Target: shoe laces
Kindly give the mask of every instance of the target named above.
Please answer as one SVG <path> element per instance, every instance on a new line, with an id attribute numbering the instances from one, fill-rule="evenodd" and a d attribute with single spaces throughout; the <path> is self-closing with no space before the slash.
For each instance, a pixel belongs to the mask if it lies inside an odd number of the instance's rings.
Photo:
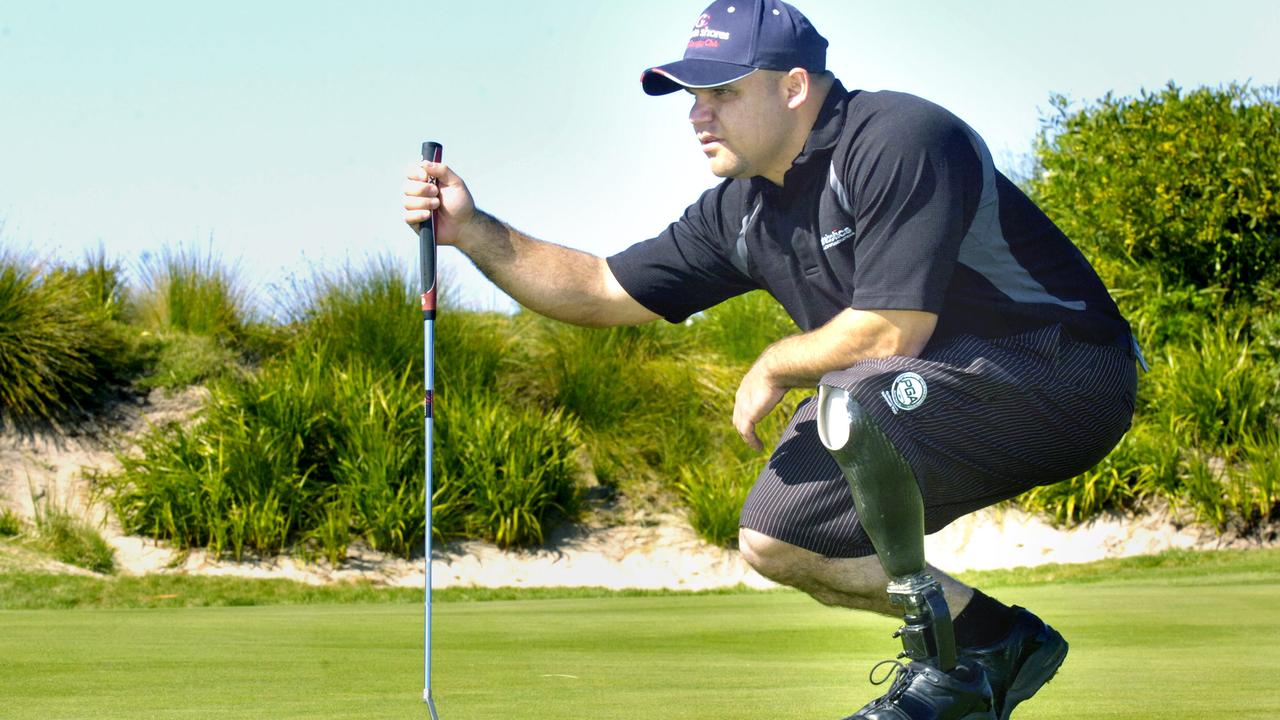
<path id="1" fill-rule="evenodd" d="M 896 671 L 896 676 L 893 683 L 885 695 L 878 700 L 879 704 L 890 703 L 898 699 L 910 685 L 910 678 L 916 672 L 908 666 L 895 659 L 888 659 L 878 663 L 870 670 L 868 678 L 870 683 L 877 686 L 889 681 L 890 676 Z M 877 680 L 876 674 L 880 667 L 887 665 L 891 667 Z"/>

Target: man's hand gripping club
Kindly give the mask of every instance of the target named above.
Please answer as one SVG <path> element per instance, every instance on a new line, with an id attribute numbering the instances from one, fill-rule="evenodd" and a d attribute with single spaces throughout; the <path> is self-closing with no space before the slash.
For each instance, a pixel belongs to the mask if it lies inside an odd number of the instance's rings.
<path id="1" fill-rule="evenodd" d="M 431 213 L 435 210 L 435 229 L 437 242 L 444 245 L 459 246 L 461 234 L 475 214 L 476 208 L 471 194 L 462 179 L 443 163 L 423 161 L 409 170 L 404 190 L 405 221 L 416 234 L 421 224 L 431 218 Z"/>

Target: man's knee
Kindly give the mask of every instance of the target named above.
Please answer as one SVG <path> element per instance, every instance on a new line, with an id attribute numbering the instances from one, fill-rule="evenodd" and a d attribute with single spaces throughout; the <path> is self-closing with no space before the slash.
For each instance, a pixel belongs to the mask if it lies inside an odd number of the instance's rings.
<path id="1" fill-rule="evenodd" d="M 743 526 L 739 528 L 739 551 L 749 565 L 762 575 L 772 580 L 785 584 L 793 584 L 787 579 L 796 575 L 795 568 L 797 557 L 790 550 L 799 548 Z"/>
<path id="2" fill-rule="evenodd" d="M 826 602 L 819 594 L 829 591 L 839 594 L 869 594 L 878 595 L 883 593 L 885 579 L 876 557 L 833 559 L 744 527 L 739 530 L 739 548 L 743 557 L 755 570 L 768 579 L 809 592 L 821 601 Z"/>

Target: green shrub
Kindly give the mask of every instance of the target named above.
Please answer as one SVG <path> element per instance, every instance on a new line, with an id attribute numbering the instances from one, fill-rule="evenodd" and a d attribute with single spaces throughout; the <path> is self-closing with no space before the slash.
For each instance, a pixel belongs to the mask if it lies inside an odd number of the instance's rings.
<path id="1" fill-rule="evenodd" d="M 1105 280 L 1110 293 L 1147 353 L 1157 360 L 1167 346 L 1187 345 L 1205 334 L 1207 322 L 1232 311 L 1225 301 L 1222 288 L 1197 288 L 1188 284 L 1170 285 L 1164 279 L 1158 269 L 1127 260 L 1099 257 L 1094 260 L 1095 269 Z"/>
<path id="2" fill-rule="evenodd" d="M 73 515 L 66 509 L 57 507 L 50 498 L 36 502 L 34 522 L 39 545 L 62 562 L 105 574 L 113 573 L 115 569 L 114 550 L 89 523 Z"/>
<path id="3" fill-rule="evenodd" d="M 1184 443 L 1210 449 L 1238 444 L 1249 436 L 1265 431 L 1274 424 L 1276 387 L 1272 369 L 1245 334 L 1244 321 L 1237 315 L 1227 314 L 1204 322 L 1201 335 L 1186 343 L 1168 346 L 1145 378 L 1140 410 L 1145 414 L 1187 420 Z"/>
<path id="4" fill-rule="evenodd" d="M 1235 486 L 1231 499 L 1232 508 L 1248 527 L 1256 527 L 1280 519 L 1280 430 L 1275 430 L 1248 438 L 1241 446 L 1240 466 L 1236 470 L 1239 481 Z"/>
<path id="5" fill-rule="evenodd" d="M 375 549 L 408 557 L 422 541 L 425 526 L 423 506 L 423 412 L 420 380 L 410 375 L 407 367 L 398 376 L 378 375 L 367 369 L 352 371 L 353 396 L 335 407 L 336 450 L 333 469 L 336 499 L 325 508 L 335 518 L 350 517 L 350 526 Z"/>
<path id="6" fill-rule="evenodd" d="M 575 517 L 579 509 L 576 479 L 579 472 L 575 458 L 580 438 L 577 423 L 558 410 L 545 411 L 507 402 L 505 398 L 490 393 L 474 392 L 453 395 L 449 405 L 440 408 L 435 464 L 438 485 L 434 497 L 437 531 L 443 535 L 456 534 L 489 539 L 503 547 L 541 543 L 547 528 L 555 519 Z"/>
<path id="7" fill-rule="evenodd" d="M 435 384 L 438 396 L 447 399 L 448 394 L 455 391 L 468 392 L 482 388 L 499 389 L 513 397 L 522 397 L 525 393 L 517 384 L 506 378 L 505 368 L 516 361 L 509 359 L 513 354 L 513 347 L 521 341 L 511 318 L 497 313 L 468 311 L 443 305 L 435 323 Z M 422 371 L 419 352 L 419 361 L 414 364 L 416 377 L 421 377 Z M 421 319 L 417 323 L 421 345 Z"/>
<path id="8" fill-rule="evenodd" d="M 673 424 L 698 434 L 702 427 L 688 422 L 700 415 L 700 399 L 697 393 L 675 391 L 673 384 L 691 390 L 688 379 L 695 375 L 698 359 L 690 354 L 687 334 L 659 324 L 603 329 L 574 327 L 526 313 L 516 319 L 514 330 L 519 340 L 512 344 L 511 360 L 504 364 L 503 390 L 549 410 L 561 410 L 581 425 L 586 448 L 599 481 L 612 486 L 624 485 L 639 478 L 650 478 L 667 453 Z"/>
<path id="9" fill-rule="evenodd" d="M 521 376 L 522 384 L 554 406 L 562 408 L 580 421 L 584 427 L 593 430 L 608 430 L 627 422 L 660 400 L 659 379 L 646 372 L 645 363 L 666 353 L 682 354 L 686 346 L 666 328 L 658 324 L 600 329 L 571 326 L 538 317 L 526 317 L 528 352 L 534 357 L 524 366 L 532 371 Z"/>
<path id="10" fill-rule="evenodd" d="M 154 332 L 177 332 L 214 337 L 224 341 L 234 340 L 241 332 L 248 314 L 249 296 L 235 269 L 224 266 L 215 256 L 211 246 L 204 252 L 194 247 L 165 247 L 157 255 L 145 254 L 140 269 L 142 288 L 133 302 L 133 313 L 142 326 Z"/>
<path id="11" fill-rule="evenodd" d="M 1108 95 L 1075 111 L 1062 96 L 1051 100 L 1058 113 L 1044 124 L 1036 152 L 1039 170 L 1028 186 L 1036 201 L 1088 255 L 1131 259 L 1154 267 L 1170 286 L 1222 287 L 1230 296 L 1253 297 L 1259 287 L 1275 287 L 1280 279 L 1280 205 L 1275 200 L 1280 189 L 1280 87 L 1251 88 L 1235 84 L 1216 89 L 1202 88 L 1184 92 L 1172 83 L 1160 91 L 1131 98 Z"/>
<path id="12" fill-rule="evenodd" d="M 218 381 L 198 422 L 188 429 L 175 424 L 157 428 L 140 440 L 140 454 L 121 456 L 122 471 L 106 479 L 111 501 L 126 530 L 170 540 L 180 547 L 204 547 L 239 558 L 246 552 L 267 555 L 293 547 L 339 561 L 354 538 L 362 538 L 373 548 L 408 557 L 421 545 L 424 531 L 421 381 L 407 368 L 395 375 L 358 363 L 342 364 L 322 347 L 303 345 L 255 372 Z M 485 537 L 505 546 L 538 543 L 549 524 L 576 511 L 576 425 L 557 413 L 512 403 L 507 398 L 478 391 L 450 393 L 447 402 L 436 402 L 438 438 L 434 460 L 436 533 Z"/>
<path id="13" fill-rule="evenodd" d="M 0 510 L 0 536 L 7 537 L 12 537 L 21 534 L 25 524 L 20 516 L 10 508 L 6 507 Z"/>
<path id="14" fill-rule="evenodd" d="M 321 510 L 320 500 L 330 484 L 335 442 L 331 407 L 350 389 L 344 378 L 331 378 L 321 356 L 298 354 L 245 378 L 230 378 L 215 384 L 196 425 L 189 428 L 174 424 L 158 427 L 139 440 L 140 455 L 121 455 L 122 471 L 107 479 L 113 505 L 126 531 L 169 539 L 182 548 L 206 546 L 214 553 L 230 552 L 239 558 L 246 550 L 266 554 L 278 552 L 305 534 L 311 514 Z"/>
<path id="15" fill-rule="evenodd" d="M 409 367 L 420 383 L 423 372 L 424 327 L 416 281 L 410 278 L 410 271 L 388 258 L 377 258 L 360 268 L 347 267 L 331 274 L 319 273 L 307 282 L 295 284 L 286 313 L 295 326 L 298 341 L 324 347 L 335 361 L 362 363 L 397 375 Z M 451 390 L 494 386 L 500 379 L 500 367 L 514 340 L 510 318 L 496 313 L 474 312 L 454 305 L 447 294 L 441 294 L 434 329 L 435 386 L 438 396 Z M 442 286 L 449 286 L 445 277 Z"/>
<path id="16" fill-rule="evenodd" d="M 172 331 L 157 335 L 148 335 L 143 340 L 148 361 L 146 372 L 135 381 L 135 387 L 144 390 L 159 388 L 175 389 L 208 382 L 222 376 L 237 365 L 237 354 L 225 344 L 212 336 L 191 334 L 179 331 Z"/>

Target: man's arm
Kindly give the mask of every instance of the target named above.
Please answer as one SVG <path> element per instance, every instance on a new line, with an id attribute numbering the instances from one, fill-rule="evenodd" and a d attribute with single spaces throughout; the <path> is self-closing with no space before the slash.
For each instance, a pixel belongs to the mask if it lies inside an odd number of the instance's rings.
<path id="1" fill-rule="evenodd" d="M 919 356 L 936 327 L 937 315 L 920 311 L 847 309 L 820 328 L 775 342 L 764 350 L 743 379 L 736 394 L 733 422 L 743 440 L 757 450 L 764 448 L 755 431 L 755 425 L 773 409 L 791 387 L 814 387 L 825 373 L 849 367 L 865 359 L 894 356 Z"/>
<path id="2" fill-rule="evenodd" d="M 410 170 L 404 192 L 405 220 L 416 233 L 419 224 L 436 212 L 436 237 L 441 244 L 455 246 L 467 255 L 486 276 L 524 306 L 551 318 L 580 325 L 599 327 L 641 324 L 659 317 L 632 298 L 618 282 L 603 258 L 533 238 L 518 231 L 475 207 L 474 200 L 462 179 L 444 164 L 424 162 Z"/>
<path id="3" fill-rule="evenodd" d="M 574 324 L 593 327 L 641 324 L 660 318 L 629 295 L 616 279 L 604 258 L 533 238 L 478 210 L 462 231 L 457 245 L 486 276 L 524 306 L 551 318 Z"/>

